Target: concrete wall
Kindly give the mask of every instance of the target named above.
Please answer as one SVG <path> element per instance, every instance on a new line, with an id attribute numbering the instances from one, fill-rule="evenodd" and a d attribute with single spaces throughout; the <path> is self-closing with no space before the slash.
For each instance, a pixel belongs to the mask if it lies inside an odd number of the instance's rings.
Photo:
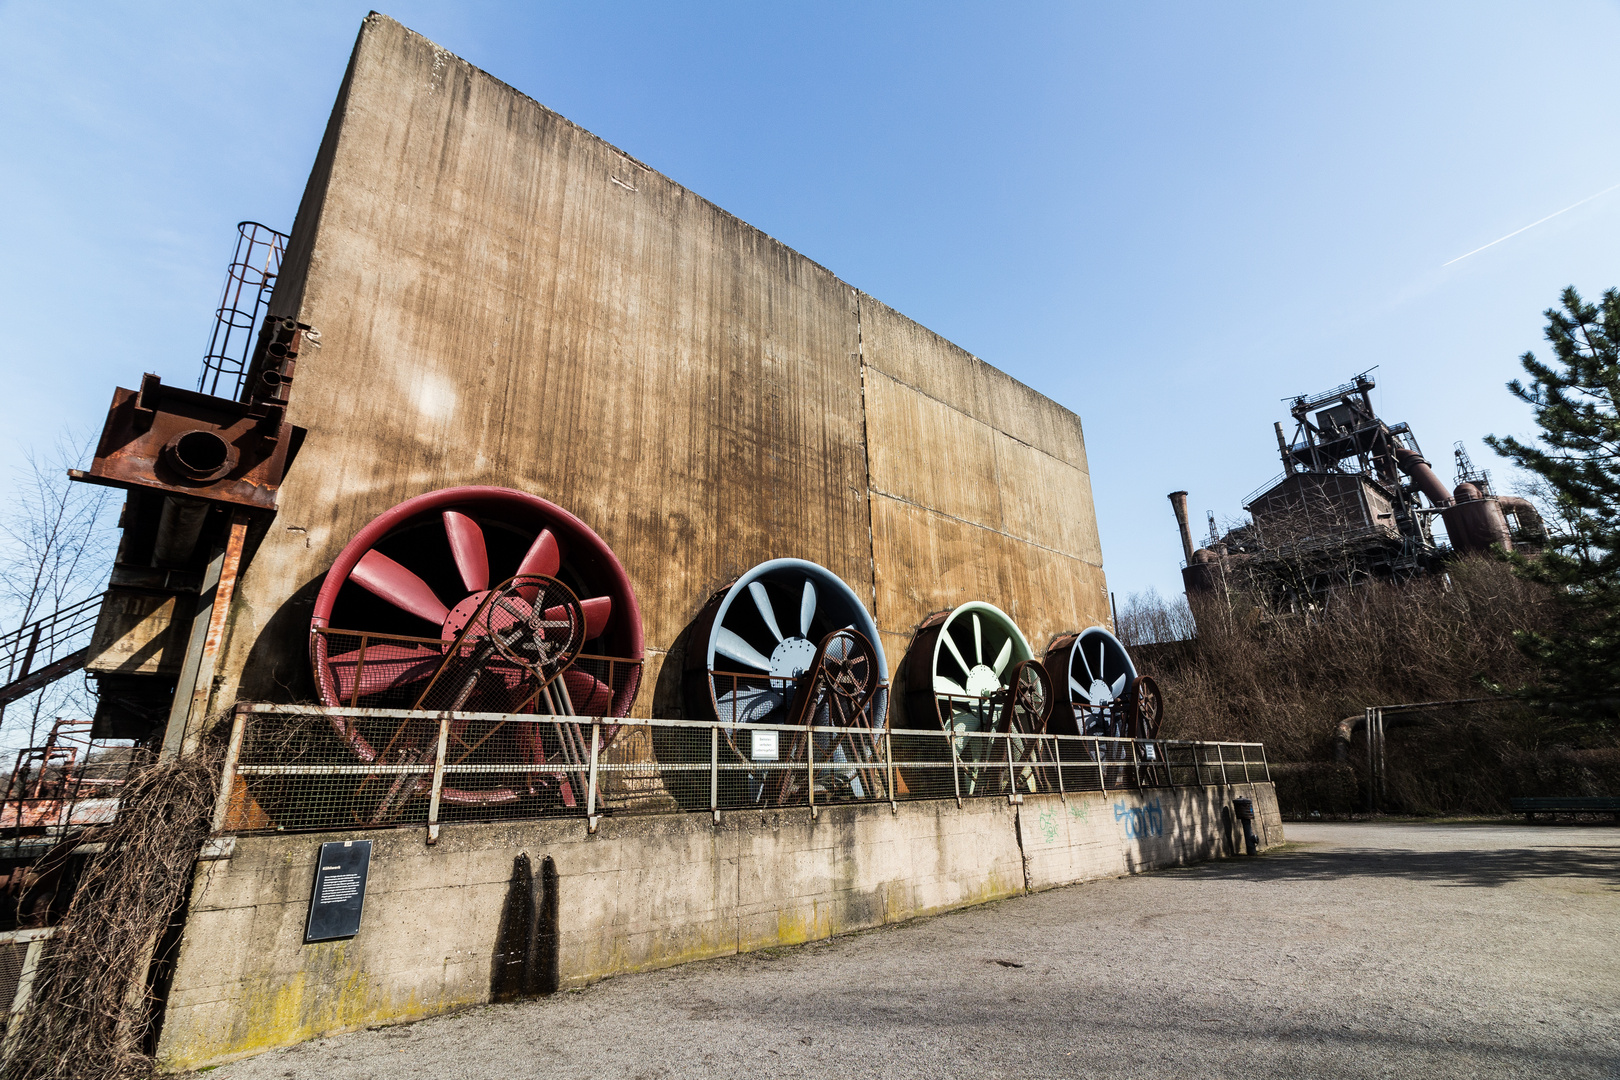
<path id="1" fill-rule="evenodd" d="M 321 576 L 342 547 L 366 522 L 406 498 L 448 485 L 489 484 L 531 490 L 574 512 L 599 532 L 624 562 L 640 598 L 650 655 L 637 715 L 650 715 L 659 664 L 708 595 L 732 577 L 769 557 L 806 557 L 840 574 L 873 609 L 894 665 L 922 615 L 973 598 L 1006 607 L 1039 647 L 1051 633 L 1107 621 L 1108 607 L 1079 417 L 841 281 L 830 272 L 397 23 L 375 14 L 365 21 L 300 208 L 272 308 L 316 326 L 322 343 L 300 355 L 287 418 L 309 431 L 279 492 L 280 508 L 241 579 L 214 700 L 308 698 L 308 609 Z"/>
<path id="2" fill-rule="evenodd" d="M 1055 886 L 1233 854 L 1240 840 L 1228 810 L 1234 797 L 1256 798 L 1266 846 L 1282 843 L 1282 826 L 1270 784 L 1032 797 L 1018 807 L 999 799 L 902 803 L 896 812 L 879 805 L 725 814 L 717 826 L 705 814 L 607 818 L 591 836 L 581 820 L 446 826 L 437 846 L 426 846 L 421 829 L 240 837 L 230 859 L 200 863 L 158 1053 L 168 1071 L 196 1068 L 329 1033 L 418 1018 L 489 1000 L 498 926 L 517 853 L 554 860 L 559 876 L 560 973 L 564 985 L 582 985 L 611 975 L 829 936 Z M 347 838 L 371 838 L 374 847 L 362 929 L 350 940 L 303 946 L 302 936 L 320 843 Z"/>

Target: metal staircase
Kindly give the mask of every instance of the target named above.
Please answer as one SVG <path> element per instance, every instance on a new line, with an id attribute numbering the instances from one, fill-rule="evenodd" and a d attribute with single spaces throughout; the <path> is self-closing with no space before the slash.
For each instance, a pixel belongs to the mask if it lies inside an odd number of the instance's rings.
<path id="1" fill-rule="evenodd" d="M 84 667 L 89 651 L 87 635 L 94 630 L 104 593 L 98 593 L 0 636 L 0 709 Z"/>

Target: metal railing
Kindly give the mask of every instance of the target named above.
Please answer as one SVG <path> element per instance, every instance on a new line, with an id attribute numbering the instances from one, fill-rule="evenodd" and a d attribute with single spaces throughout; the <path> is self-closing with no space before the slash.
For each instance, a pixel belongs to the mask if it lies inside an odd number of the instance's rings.
<path id="1" fill-rule="evenodd" d="M 23 625 L 15 630 L 0 635 L 0 708 L 81 666 L 87 653 L 89 637 L 97 622 L 104 593 L 98 593 Z"/>
<path id="2" fill-rule="evenodd" d="M 961 733 L 784 725 L 242 704 L 236 709 L 213 826 L 217 834 L 410 826 L 427 828 L 432 843 L 443 823 L 544 818 L 585 818 L 593 831 L 602 816 L 688 811 L 721 812 L 942 799 L 1002 797 L 1018 802 L 1026 795 L 1258 782 L 1270 780 L 1263 744 L 965 732 Z M 395 736 L 369 760 L 359 760 L 345 733 L 358 723 L 393 724 Z"/>

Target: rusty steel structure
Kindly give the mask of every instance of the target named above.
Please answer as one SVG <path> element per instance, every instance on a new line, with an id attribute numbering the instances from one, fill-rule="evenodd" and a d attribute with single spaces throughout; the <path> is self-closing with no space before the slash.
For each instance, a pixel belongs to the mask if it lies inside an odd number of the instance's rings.
<path id="1" fill-rule="evenodd" d="M 1527 499 L 1494 494 L 1486 474 L 1476 474 L 1458 443 L 1458 478 L 1452 489 L 1438 477 L 1407 423 L 1387 423 L 1376 414 L 1370 395 L 1377 384 L 1369 370 L 1325 392 L 1288 399 L 1295 432 L 1289 436 L 1280 422 L 1273 426 L 1283 472 L 1244 498 L 1250 522 L 1218 536 L 1212 524 L 1209 544 L 1195 548 L 1189 528 L 1186 491 L 1170 493 L 1185 561 L 1182 575 L 1189 598 L 1211 595 L 1227 587 L 1233 573 L 1267 596 L 1280 611 L 1308 609 L 1336 589 L 1365 580 L 1399 580 L 1442 570 L 1448 549 L 1435 541 L 1431 519 L 1441 517 L 1453 552 L 1467 555 L 1522 545 L 1535 549 L 1545 537 L 1541 519 Z"/>
<path id="2" fill-rule="evenodd" d="M 251 531 L 260 535 L 277 509 L 277 491 L 304 433 L 285 418 L 300 353 L 314 345 L 319 336 L 309 324 L 265 315 L 265 299 L 274 282 L 286 236 L 254 223 L 243 223 L 198 385 L 212 392 L 167 386 L 154 374 L 144 375 L 138 390 L 117 388 L 89 470 L 71 472 L 74 480 L 124 489 L 127 494 L 121 522 L 123 538 L 83 664 L 98 692 L 95 735 L 148 742 L 173 755 L 197 740 Z"/>

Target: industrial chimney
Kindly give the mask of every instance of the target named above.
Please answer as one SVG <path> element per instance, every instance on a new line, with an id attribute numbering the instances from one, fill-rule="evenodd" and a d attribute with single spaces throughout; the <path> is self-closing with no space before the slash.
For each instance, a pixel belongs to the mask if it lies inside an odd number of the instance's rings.
<path id="1" fill-rule="evenodd" d="M 1170 493 L 1168 497 L 1174 509 L 1178 525 L 1186 563 L 1190 567 L 1193 563 L 1193 556 L 1194 548 L 1191 537 L 1188 514 L 1188 493 L 1184 490 Z"/>

